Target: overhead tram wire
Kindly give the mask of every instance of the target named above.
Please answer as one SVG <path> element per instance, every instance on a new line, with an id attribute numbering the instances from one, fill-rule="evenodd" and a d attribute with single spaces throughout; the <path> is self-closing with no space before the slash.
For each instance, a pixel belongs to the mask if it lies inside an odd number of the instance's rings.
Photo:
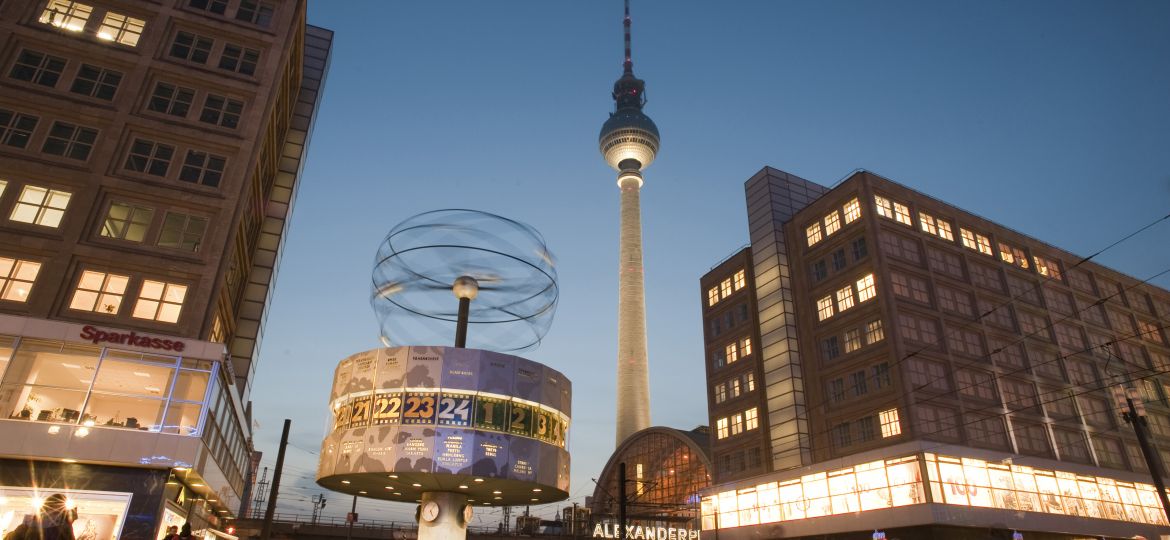
<path id="1" fill-rule="evenodd" d="M 944 331 L 940 333 L 940 343 L 922 346 L 890 363 L 889 367 L 892 368 L 923 353 L 941 346 L 942 341 L 948 341 L 954 331 L 969 328 L 1003 307 L 1015 304 L 1023 293 L 1011 294 L 1008 300 L 974 318 L 969 320 L 958 326 L 950 327 L 943 326 Z M 1167 214 L 1112 243 L 1089 256 L 1082 258 L 1064 271 L 1075 268 L 1158 224 L 1170 218 L 1170 214 Z M 1033 282 L 1033 290 L 1039 294 L 1043 294 L 1042 286 L 1054 279 L 1056 275 L 1050 275 L 1038 282 Z M 826 396 L 820 403 L 806 405 L 806 411 L 825 407 L 830 404 Z M 1139 283 L 1143 284 L 1165 273 L 1161 272 Z M 1073 314 L 1079 314 L 1089 307 L 1099 304 L 1095 303 L 1085 308 L 1077 310 Z M 983 355 L 980 359 L 990 359 L 990 355 Z M 1054 325 L 1050 324 L 1043 329 L 1050 328 Z M 891 331 L 897 328 L 892 326 Z M 1102 300 L 1098 295 L 1097 300 Z"/>

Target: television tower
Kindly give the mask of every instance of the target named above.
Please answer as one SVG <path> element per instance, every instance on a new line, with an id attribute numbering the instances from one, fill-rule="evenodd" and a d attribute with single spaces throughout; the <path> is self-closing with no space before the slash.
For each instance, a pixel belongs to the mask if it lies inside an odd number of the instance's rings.
<path id="1" fill-rule="evenodd" d="M 624 31 L 625 54 L 623 75 L 614 83 L 612 95 L 615 102 L 615 110 L 603 125 L 599 138 L 600 150 L 608 164 L 618 171 L 617 182 L 621 192 L 620 223 L 618 338 L 616 432 L 616 442 L 619 446 L 628 436 L 650 426 L 649 394 L 642 239 L 640 216 L 640 190 L 643 184 L 642 169 L 649 166 L 655 158 L 660 142 L 658 129 L 652 120 L 641 111 L 646 102 L 644 81 L 634 76 L 632 67 L 629 0 L 625 0 Z"/>

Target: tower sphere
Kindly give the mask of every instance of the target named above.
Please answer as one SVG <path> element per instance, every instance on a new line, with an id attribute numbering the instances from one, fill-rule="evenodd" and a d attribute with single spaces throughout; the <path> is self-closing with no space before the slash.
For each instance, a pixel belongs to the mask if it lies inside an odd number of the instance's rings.
<path id="1" fill-rule="evenodd" d="M 604 123 L 599 136 L 599 147 L 607 163 L 616 170 L 623 171 L 622 162 L 631 159 L 637 161 L 639 170 L 648 167 L 654 160 L 660 144 L 659 133 L 653 121 L 636 107 L 622 107 L 610 115 L 609 119 Z"/>

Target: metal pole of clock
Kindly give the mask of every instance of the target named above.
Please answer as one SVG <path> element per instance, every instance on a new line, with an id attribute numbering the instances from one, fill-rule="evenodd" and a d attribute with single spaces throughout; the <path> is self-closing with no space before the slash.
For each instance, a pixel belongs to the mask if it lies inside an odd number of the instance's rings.
<path id="1" fill-rule="evenodd" d="M 353 527 L 357 519 L 356 507 L 358 496 L 355 494 L 353 497 L 351 512 L 347 517 L 347 527 L 346 540 L 351 540 Z"/>
<path id="2" fill-rule="evenodd" d="M 479 289 L 478 282 L 473 278 L 469 276 L 461 276 L 455 280 L 451 290 L 459 300 L 459 304 L 456 330 L 455 345 L 456 348 L 465 348 L 469 318 L 470 302 L 477 296 Z"/>

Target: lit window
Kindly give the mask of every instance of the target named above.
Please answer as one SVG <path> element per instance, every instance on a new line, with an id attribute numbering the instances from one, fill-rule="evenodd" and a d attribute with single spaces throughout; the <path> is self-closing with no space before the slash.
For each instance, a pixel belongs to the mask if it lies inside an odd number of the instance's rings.
<path id="1" fill-rule="evenodd" d="M 98 38 L 115 42 L 132 47 L 137 45 L 143 31 L 145 24 L 144 20 L 113 12 L 108 11 L 97 33 Z"/>
<path id="2" fill-rule="evenodd" d="M 835 210 L 823 219 L 825 231 L 825 235 L 827 236 L 831 235 L 840 229 L 841 225 L 839 214 Z"/>
<path id="3" fill-rule="evenodd" d="M 740 356 L 744 357 L 752 355 L 752 346 L 750 338 L 745 338 L 739 341 Z"/>
<path id="4" fill-rule="evenodd" d="M 861 348 L 861 334 L 859 329 L 852 329 L 845 332 L 844 336 L 845 352 L 848 353 L 855 351 Z"/>
<path id="5" fill-rule="evenodd" d="M 169 56 L 201 64 L 205 64 L 209 58 L 213 43 L 212 39 L 186 32 L 180 31 L 176 35 L 169 52 Z"/>
<path id="6" fill-rule="evenodd" d="M 912 226 L 912 220 L 908 206 L 895 202 L 893 203 L 894 209 L 894 219 L 898 222 L 908 226 Z"/>
<path id="7" fill-rule="evenodd" d="M 41 23 L 76 32 L 83 30 L 93 10 L 92 6 L 69 0 L 50 0 L 38 20 Z"/>
<path id="8" fill-rule="evenodd" d="M 727 399 L 727 395 L 726 386 L 721 383 L 714 386 L 714 399 L 716 404 L 721 403 Z"/>
<path id="9" fill-rule="evenodd" d="M 974 250 L 986 255 L 993 255 L 991 247 L 990 240 L 985 236 L 978 234 L 966 229 L 960 228 L 963 246 L 967 248 Z"/>
<path id="10" fill-rule="evenodd" d="M 818 316 L 818 320 L 822 321 L 829 318 L 834 314 L 833 309 L 833 301 L 831 296 L 827 296 L 817 301 Z"/>
<path id="11" fill-rule="evenodd" d="M 146 107 L 150 110 L 184 118 L 188 113 L 194 97 L 195 92 L 191 89 L 160 82 L 156 85 Z"/>
<path id="12" fill-rule="evenodd" d="M 745 430 L 750 430 L 758 428 L 758 408 L 753 407 L 753 408 L 746 410 L 744 414 L 745 422 Z"/>
<path id="13" fill-rule="evenodd" d="M 142 139 L 135 139 L 128 154 L 124 167 L 131 171 L 144 173 L 155 176 L 165 177 L 175 150 L 173 146 Z"/>
<path id="14" fill-rule="evenodd" d="M 10 72 L 10 77 L 18 80 L 25 81 L 48 87 L 55 87 L 68 61 L 63 58 L 24 49 L 19 55 Z"/>
<path id="15" fill-rule="evenodd" d="M 1026 269 L 1030 266 L 1029 265 L 1026 255 L 1022 249 L 1016 248 L 1000 242 L 999 247 L 1000 256 L 1001 260 L 1007 263 L 1012 264 L 1021 268 Z"/>
<path id="16" fill-rule="evenodd" d="M 200 121 L 232 129 L 237 128 L 243 107 L 243 102 L 238 100 L 231 99 L 213 94 L 209 94 L 206 98 L 203 109 L 200 116 Z"/>
<path id="17" fill-rule="evenodd" d="M 87 270 L 83 272 L 70 305 L 70 309 L 114 315 L 118 313 L 130 277 Z"/>
<path id="18" fill-rule="evenodd" d="M 732 283 L 730 278 L 721 282 L 720 285 L 721 296 L 725 298 L 729 296 L 732 292 Z"/>
<path id="19" fill-rule="evenodd" d="M 880 319 L 865 324 L 865 334 L 866 344 L 872 344 L 884 339 L 884 333 L 881 321 Z"/>
<path id="20" fill-rule="evenodd" d="M 816 223 L 807 227 L 806 232 L 807 243 L 810 247 L 818 243 L 822 238 L 821 227 L 821 223 Z"/>
<path id="21" fill-rule="evenodd" d="M 851 223 L 859 218 L 861 214 L 861 208 L 858 199 L 854 198 L 845 204 L 843 208 L 844 214 L 844 220 L 846 224 Z"/>
<path id="22" fill-rule="evenodd" d="M 755 390 L 754 374 L 749 372 L 745 376 L 745 383 L 746 391 L 750 392 Z"/>
<path id="23" fill-rule="evenodd" d="M 71 92 L 108 101 L 112 100 L 121 81 L 123 76 L 121 72 L 87 64 L 82 64 L 70 88 Z"/>
<path id="24" fill-rule="evenodd" d="M 39 225 L 55 228 L 59 226 L 71 196 L 69 192 L 56 190 L 30 185 L 26 185 L 13 209 L 10 219 L 14 221 Z"/>
<path id="25" fill-rule="evenodd" d="M 0 257 L 0 299 L 18 302 L 26 302 L 41 267 L 39 262 Z"/>
<path id="26" fill-rule="evenodd" d="M 95 142 L 98 134 L 97 130 L 59 121 L 55 121 L 42 146 L 42 152 L 81 161 L 87 160 Z"/>
<path id="27" fill-rule="evenodd" d="M 875 196 L 875 204 L 878 215 L 886 218 L 893 219 L 894 217 L 892 205 L 890 200 L 880 196 Z"/>
<path id="28" fill-rule="evenodd" d="M 943 220 L 935 218 L 923 212 L 919 212 L 919 217 L 920 225 L 923 231 L 947 240 L 953 240 L 953 236 L 950 224 Z"/>
<path id="29" fill-rule="evenodd" d="M 227 44 L 224 48 L 218 67 L 229 71 L 236 72 L 246 75 L 253 75 L 260 58 L 260 51 L 246 48 L 232 44 Z"/>
<path id="30" fill-rule="evenodd" d="M 0 108 L 0 143 L 17 148 L 25 148 L 31 136 L 39 121 L 38 117 L 6 110 Z"/>
<path id="31" fill-rule="evenodd" d="M 732 363 L 738 360 L 738 351 L 736 343 L 732 343 L 725 346 L 725 351 L 727 363 Z"/>
<path id="32" fill-rule="evenodd" d="M 708 306 L 713 306 L 720 300 L 718 287 L 713 287 L 708 290 Z"/>
<path id="33" fill-rule="evenodd" d="M 1046 259 L 1038 256 L 1033 257 L 1035 263 L 1037 272 L 1044 276 L 1059 280 L 1062 280 L 1062 274 L 1060 268 L 1059 263 L 1055 261 Z"/>
<path id="34" fill-rule="evenodd" d="M 937 223 L 938 227 L 938 235 L 939 237 L 949 241 L 953 241 L 954 239 L 951 227 L 951 225 L 945 221 L 939 219 Z"/>
<path id="35" fill-rule="evenodd" d="M 730 385 L 730 397 L 734 398 L 741 395 L 741 385 L 739 379 L 733 379 L 728 382 Z"/>
<path id="36" fill-rule="evenodd" d="M 854 306 L 854 300 L 852 286 L 846 286 L 836 292 L 838 311 L 842 312 Z"/>
<path id="37" fill-rule="evenodd" d="M 879 412 L 879 418 L 881 426 L 882 437 L 887 438 L 901 434 L 899 415 L 897 408 Z"/>
<path id="38" fill-rule="evenodd" d="M 100 233 L 104 237 L 125 240 L 138 243 L 142 242 L 153 218 L 154 212 L 153 208 L 133 205 L 120 202 L 115 202 L 110 205 Z"/>
<path id="39" fill-rule="evenodd" d="M 746 283 L 745 274 L 745 270 L 739 270 L 734 274 L 733 279 L 734 285 L 734 290 L 738 290 L 744 287 Z"/>
<path id="40" fill-rule="evenodd" d="M 739 434 L 743 432 L 743 413 L 735 413 L 731 418 L 730 435 L 734 436 Z"/>
<path id="41" fill-rule="evenodd" d="M 273 17 L 274 7 L 272 4 L 265 2 L 258 2 L 254 0 L 241 0 L 239 7 L 236 13 L 236 19 L 242 21 L 264 27 L 268 27 Z"/>
<path id="42" fill-rule="evenodd" d="M 132 314 L 133 317 L 171 323 L 177 323 L 188 286 L 149 280 L 144 280 L 140 293 Z"/>
<path id="43" fill-rule="evenodd" d="M 728 433 L 728 418 L 721 418 L 716 421 L 717 431 L 717 439 L 723 439 L 729 436 Z"/>
<path id="44" fill-rule="evenodd" d="M 227 158 L 193 150 L 189 150 L 179 175 L 179 180 L 211 187 L 218 187 L 222 178 Z"/>
<path id="45" fill-rule="evenodd" d="M 859 302 L 864 302 L 876 296 L 876 292 L 873 274 L 870 274 L 857 281 L 856 285 Z"/>

